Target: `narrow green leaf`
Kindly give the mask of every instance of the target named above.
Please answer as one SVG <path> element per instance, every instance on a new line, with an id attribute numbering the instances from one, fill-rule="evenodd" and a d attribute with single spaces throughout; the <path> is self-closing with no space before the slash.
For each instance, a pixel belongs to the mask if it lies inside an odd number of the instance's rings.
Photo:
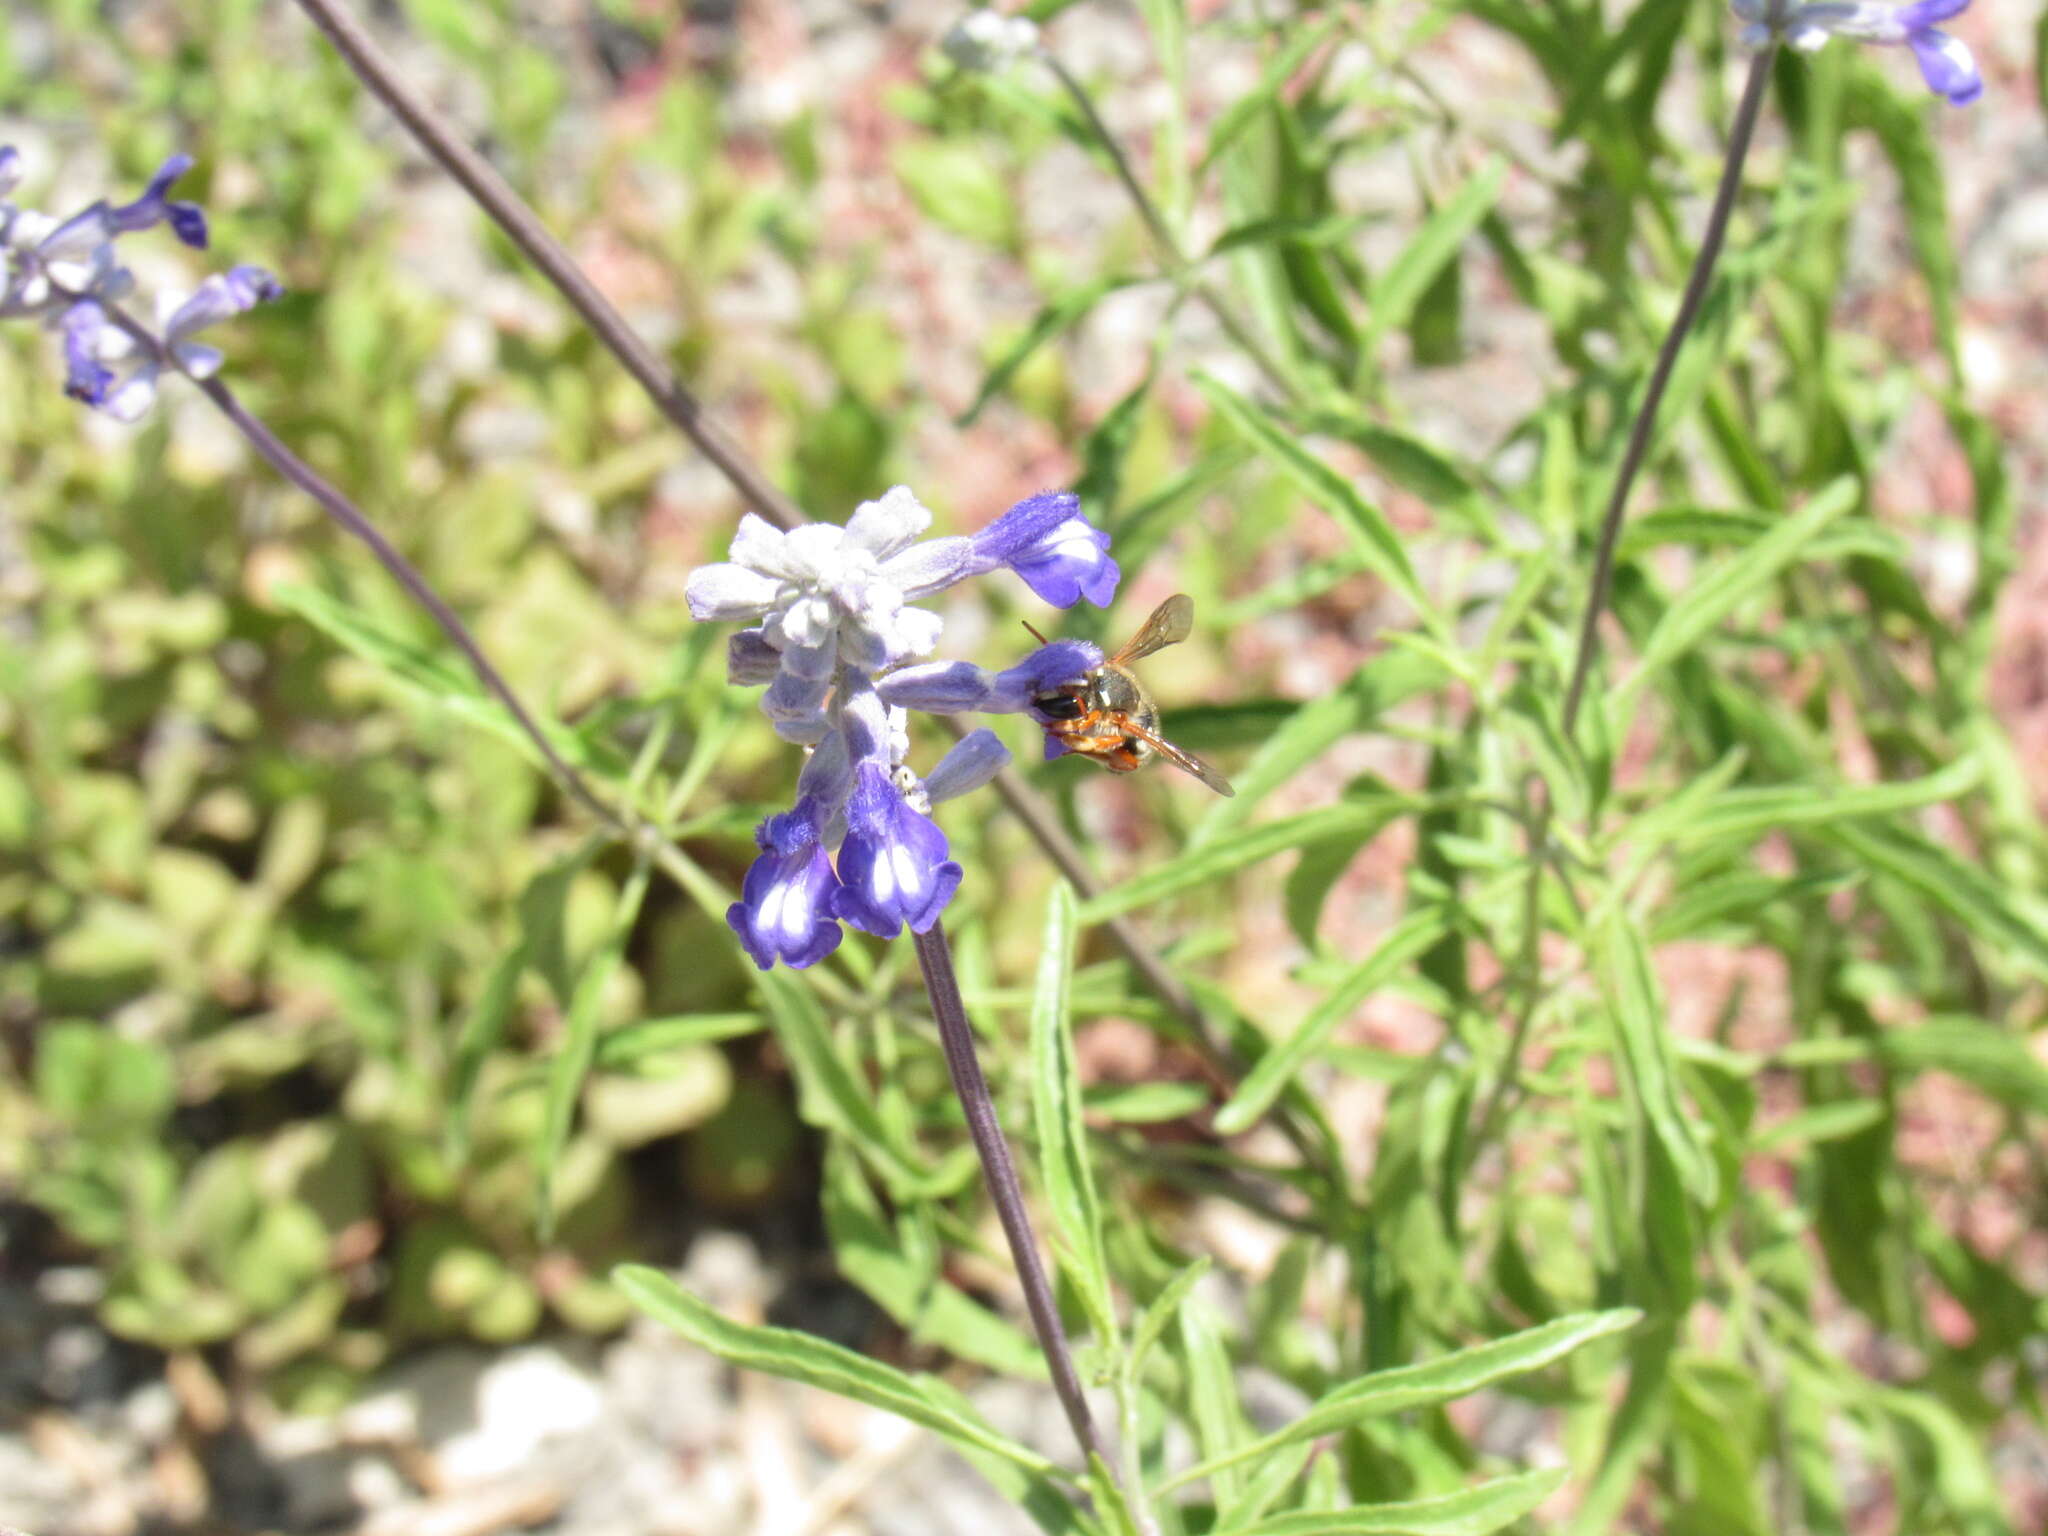
<path id="1" fill-rule="evenodd" d="M 1743 601 L 1759 592 L 1785 567 L 1798 558 L 1807 544 L 1833 520 L 1854 506 L 1860 492 L 1856 481 L 1843 477 L 1818 493 L 1800 512 L 1783 520 L 1738 554 L 1720 564 L 1677 596 L 1645 641 L 1636 670 L 1615 690 L 1617 713 L 1625 712 L 1638 692 L 1666 666 L 1689 652 Z"/>
<path id="2" fill-rule="evenodd" d="M 1630 1083 L 1655 1135 L 1688 1191 L 1702 1205 L 1713 1204 L 1719 1180 L 1714 1161 L 1698 1140 L 1696 1122 L 1688 1116 L 1680 1099 L 1665 1016 L 1646 947 L 1636 926 L 1625 914 L 1612 915 L 1601 927 L 1598 942 L 1601 974 L 1618 1045 Z"/>
<path id="3" fill-rule="evenodd" d="M 845 1141 L 828 1145 L 820 1199 L 833 1252 L 841 1273 L 864 1291 L 915 1339 L 942 1348 L 954 1356 L 1021 1379 L 1043 1379 L 1047 1371 L 1038 1344 L 937 1273 L 936 1256 L 928 1253 L 923 1264 L 915 1260 L 868 1185 L 857 1158 Z"/>
<path id="4" fill-rule="evenodd" d="M 1278 98 L 1280 93 L 1313 53 L 1343 21 L 1342 15 L 1329 14 L 1292 35 L 1261 72 L 1260 80 L 1247 92 L 1234 98 L 1215 119 L 1197 170 L 1198 179 Z"/>
<path id="5" fill-rule="evenodd" d="M 1144 280 L 1132 276 L 1108 275 L 1083 283 L 1054 298 L 1041 308 L 1023 334 L 999 358 L 984 377 L 971 403 L 956 419 L 956 427 L 972 426 L 991 400 L 1005 388 L 1039 347 L 1077 325 L 1106 295 Z"/>
<path id="6" fill-rule="evenodd" d="M 1982 763 L 1973 756 L 1962 758 L 1933 774 L 1906 782 L 1853 786 L 1815 783 L 1729 790 L 1719 794 L 1673 830 L 1673 841 L 1683 847 L 1725 839 L 1747 840 L 1774 830 L 1900 813 L 1954 800 L 1974 788 L 1982 776 Z"/>
<path id="7" fill-rule="evenodd" d="M 1235 831 L 1180 855 L 1098 895 L 1080 908 L 1079 917 L 1084 924 L 1093 924 L 1215 880 L 1228 873 L 1278 853 L 1316 841 L 1382 827 L 1413 806 L 1406 797 L 1329 807 Z"/>
<path id="8" fill-rule="evenodd" d="M 1188 1295 L 1179 1308 L 1180 1358 L 1187 1377 L 1187 1415 L 1193 1426 L 1198 1450 L 1218 1467 L 1211 1486 L 1219 1505 L 1235 1493 L 1244 1480 L 1232 1458 L 1250 1437 L 1230 1357 L 1216 1312 L 1200 1298 Z"/>
<path id="9" fill-rule="evenodd" d="M 1916 1027 L 1887 1030 L 1877 1038 L 1878 1057 L 1895 1070 L 1914 1071 L 1934 1070 L 1949 1073 L 1997 1101 L 2048 1118 L 2048 1067 L 2036 1058 L 2025 1039 L 1982 1020 L 1941 1015 Z"/>
<path id="10" fill-rule="evenodd" d="M 1372 284 L 1368 335 L 1371 342 L 1407 325 L 1423 295 L 1497 203 L 1505 183 L 1506 163 L 1494 156 L 1432 213 L 1392 263 Z"/>
<path id="11" fill-rule="evenodd" d="M 1101 1212 L 1092 1175 L 1072 1031 L 1070 986 L 1077 932 L 1076 903 L 1071 888 L 1063 881 L 1054 883 L 1045 914 L 1030 1024 L 1031 1053 L 1034 1083 L 1033 1111 L 1048 1204 L 1077 1284 L 1090 1291 L 1094 1315 L 1112 1317 L 1109 1280 L 1102 1238 Z"/>
<path id="12" fill-rule="evenodd" d="M 1364 663 L 1338 690 L 1300 704 L 1288 718 L 1271 731 L 1248 765 L 1234 776 L 1235 797 L 1216 801 L 1188 839 L 1190 849 L 1208 844 L 1247 820 L 1260 801 L 1309 765 L 1340 739 L 1367 729 L 1404 701 L 1437 685 L 1443 676 L 1434 659 L 1409 651 L 1387 651 Z"/>
<path id="13" fill-rule="evenodd" d="M 1128 1353 L 1128 1369 L 1133 1378 L 1139 1374 L 1151 1349 L 1175 1320 L 1180 1308 L 1194 1287 L 1210 1270 L 1213 1262 L 1206 1256 L 1201 1256 L 1193 1263 L 1180 1270 L 1145 1309 L 1134 1330 Z"/>
<path id="14" fill-rule="evenodd" d="M 549 1066 L 541 1127 L 535 1155 L 539 1172 L 537 1225 L 544 1240 L 554 1233 L 553 1176 L 568 1143 L 573 1126 L 575 1106 L 595 1058 L 600 1010 L 610 980 L 624 956 L 626 942 L 637 919 L 648 887 L 650 867 L 643 863 L 635 868 L 617 902 L 608 939 L 587 965 L 570 1000 L 561 1042 Z"/>
<path id="15" fill-rule="evenodd" d="M 933 1175 L 904 1154 L 884 1123 L 872 1097 L 863 1090 L 831 1040 L 824 1015 L 811 991 L 785 970 L 763 971 L 757 978 L 781 1047 L 788 1057 L 797 1081 L 799 1112 L 807 1122 L 846 1137 L 884 1174 L 897 1194 L 913 1194 L 930 1186 Z"/>
<path id="16" fill-rule="evenodd" d="M 646 1057 L 660 1055 L 687 1046 L 721 1042 L 757 1032 L 765 1027 L 762 1017 L 753 1011 L 669 1016 L 641 1021 L 607 1032 L 599 1043 L 595 1064 L 606 1069 L 628 1067 Z"/>
<path id="17" fill-rule="evenodd" d="M 716 1312 L 659 1270 L 629 1263 L 612 1270 L 612 1281 L 642 1310 L 686 1339 L 732 1364 L 812 1386 L 898 1415 L 968 1449 L 991 1453 L 1037 1474 L 1048 1475 L 1056 1470 L 1048 1460 L 984 1423 L 957 1395 L 938 1393 L 928 1382 L 821 1339 L 790 1330 L 737 1323 Z"/>
<path id="18" fill-rule="evenodd" d="M 1547 1367 L 1589 1342 L 1633 1327 L 1643 1314 L 1632 1308 L 1569 1316 L 1431 1361 L 1370 1374 L 1328 1392 L 1293 1424 L 1220 1457 L 1212 1456 L 1172 1479 L 1169 1488 L 1210 1476 L 1217 1471 L 1367 1419 L 1451 1401 L 1506 1379 Z"/>
<path id="19" fill-rule="evenodd" d="M 1235 1135 L 1257 1123 L 1337 1025 L 1349 1017 L 1370 993 L 1451 929 L 1451 916 L 1443 906 L 1430 906 L 1408 914 L 1308 1014 L 1290 1034 L 1263 1054 L 1228 1102 L 1217 1112 L 1214 1124 L 1218 1135 Z"/>
<path id="20" fill-rule="evenodd" d="M 466 1160 L 476 1084 L 484 1061 L 502 1042 L 520 979 L 527 962 L 527 946 L 523 943 L 512 946 L 495 962 L 460 1030 L 449 1073 L 448 1100 L 448 1145 L 450 1161 L 459 1165 Z"/>
<path id="21" fill-rule="evenodd" d="M 1823 826 L 1822 835 L 1864 866 L 1895 879 L 1940 906 L 1990 944 L 1996 953 L 2018 962 L 2036 976 L 2048 976 L 2048 931 L 2036 909 L 2016 905 L 2013 895 L 1978 868 L 1919 834 L 1900 827 L 1845 822 Z"/>
<path id="22" fill-rule="evenodd" d="M 272 594 L 280 606 L 296 614 L 410 692 L 455 717 L 486 730 L 517 748 L 535 768 L 550 769 L 516 719 L 495 699 L 485 694 L 473 675 L 444 656 L 388 634 L 330 595 L 305 585 L 281 585 Z M 559 755 L 573 767 L 611 777 L 622 776 L 627 764 L 604 745 L 537 715 L 535 721 Z"/>
<path id="23" fill-rule="evenodd" d="M 1303 446 L 1296 431 L 1278 421 L 1269 411 L 1240 395 L 1212 376 L 1197 372 L 1193 381 L 1221 416 L 1295 482 L 1312 501 L 1338 519 L 1354 541 L 1369 567 L 1426 619 L 1433 614 L 1407 555 L 1405 545 L 1381 510 L 1367 501 L 1356 485 Z"/>
<path id="24" fill-rule="evenodd" d="M 1491 1536 L 1533 1510 L 1563 1485 L 1569 1473 L 1558 1468 L 1490 1481 L 1455 1494 L 1399 1503 L 1357 1506 L 1332 1511 L 1285 1514 L 1227 1532 L 1223 1536 Z"/>

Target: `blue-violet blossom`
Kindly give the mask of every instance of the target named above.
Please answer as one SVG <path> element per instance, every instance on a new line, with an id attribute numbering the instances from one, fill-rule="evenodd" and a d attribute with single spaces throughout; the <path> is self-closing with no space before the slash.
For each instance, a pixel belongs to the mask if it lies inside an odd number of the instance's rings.
<path id="1" fill-rule="evenodd" d="M 983 786 L 1011 759 L 1006 747 L 987 729 L 970 732 L 922 780 L 908 765 L 908 711 L 1026 710 L 1034 694 L 1073 680 L 1101 661 L 1099 650 L 1082 642 L 1054 641 L 1018 667 L 994 674 L 966 663 L 907 664 L 935 649 L 943 629 L 940 616 L 911 605 L 971 577 L 1008 567 L 1048 602 L 1066 608 L 1083 599 L 1107 606 L 1120 578 L 1105 535 L 1086 521 L 1073 494 L 1048 492 L 1025 499 L 975 535 L 920 540 L 932 515 L 905 486 L 859 506 L 844 527 L 810 523 L 785 532 L 749 513 L 734 536 L 730 561 L 697 569 L 686 584 L 688 606 L 699 621 L 756 619 L 729 639 L 728 674 L 733 683 L 768 686 L 761 705 L 778 734 L 809 749 L 792 810 L 769 816 L 756 831 L 759 854 L 726 918 L 758 966 L 807 967 L 834 952 L 846 923 L 880 936 L 929 931 L 958 888 L 963 874 L 931 812 L 932 805 Z"/>
<path id="2" fill-rule="evenodd" d="M 1862 3 L 1796 3 L 1792 0 L 1732 0 L 1733 11 L 1747 23 L 1740 37 L 1744 45 L 1759 50 L 1778 37 L 1799 51 L 1815 51 L 1833 35 L 1880 44 L 1904 44 L 1912 49 L 1929 89 L 1958 107 L 1974 101 L 1983 93 L 1982 75 L 1968 47 L 1936 26 L 1966 11 L 1972 0 L 1919 0 L 1906 4 Z"/>
<path id="3" fill-rule="evenodd" d="M 244 265 L 207 278 L 191 296 L 165 292 L 156 301 L 155 347 L 142 343 L 108 312 L 132 293 L 136 284 L 116 245 L 119 238 L 166 224 L 182 243 L 205 250 L 210 237 L 204 212 L 194 203 L 171 199 L 169 189 L 194 163 L 183 153 L 166 160 L 137 200 L 116 206 L 101 200 L 62 220 L 11 200 L 22 175 L 22 158 L 12 146 L 0 147 L 0 319 L 35 319 L 59 333 L 66 366 L 65 393 L 124 421 L 137 421 L 154 402 L 157 379 L 165 360 L 198 378 L 211 377 L 223 361 L 219 352 L 192 339 L 201 330 L 279 296 L 283 289 L 264 269 Z M 124 376 L 108 365 L 136 360 Z"/>

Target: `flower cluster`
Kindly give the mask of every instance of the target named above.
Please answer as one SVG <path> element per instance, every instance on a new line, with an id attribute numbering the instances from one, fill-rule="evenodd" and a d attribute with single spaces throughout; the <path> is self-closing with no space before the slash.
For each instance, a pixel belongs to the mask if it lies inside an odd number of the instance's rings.
<path id="1" fill-rule="evenodd" d="M 1039 28 L 1026 16 L 1006 16 L 989 8 L 977 9 L 953 25 L 941 40 L 941 50 L 958 68 L 975 73 L 998 73 L 1038 49 Z"/>
<path id="2" fill-rule="evenodd" d="M 975 535 L 922 540 L 932 515 L 905 486 L 858 507 L 846 525 L 808 524 L 785 532 L 750 514 L 742 520 L 727 561 L 694 571 L 685 595 L 699 621 L 754 620 L 729 641 L 728 677 L 738 684 L 768 685 L 761 704 L 777 734 L 809 749 L 792 810 L 767 817 L 755 833 L 760 850 L 727 919 L 759 967 L 813 965 L 838 947 L 842 921 L 882 937 L 929 930 L 957 889 L 962 873 L 930 811 L 933 804 L 982 786 L 1010 760 L 1007 748 L 987 729 L 970 733 L 922 780 L 908 767 L 908 710 L 1025 709 L 1035 694 L 1078 677 L 1102 659 L 1094 647 L 1066 640 L 1043 647 L 1021 666 L 996 675 L 961 663 L 906 667 L 935 648 L 943 627 L 938 615 L 911 605 L 970 577 L 1008 568 L 1053 605 L 1109 604 L 1120 578 L 1106 535 L 1086 521 L 1073 494 L 1046 493 L 1026 499 Z"/>
<path id="3" fill-rule="evenodd" d="M 135 290 L 134 276 L 120 259 L 119 238 L 166 224 L 183 244 L 205 250 L 209 236 L 205 215 L 197 205 L 169 197 L 171 186 L 191 168 L 191 157 L 180 154 L 166 161 L 136 201 L 116 206 L 102 200 L 63 220 L 12 201 L 23 171 L 18 151 L 0 146 L 0 319 L 35 319 L 60 334 L 66 367 L 65 393 L 124 421 L 137 421 L 153 404 L 160 370 L 167 364 L 204 379 L 219 370 L 221 353 L 193 339 L 198 332 L 281 294 L 281 286 L 261 267 L 241 266 L 206 279 L 192 295 L 160 294 L 153 332 L 111 312 Z M 131 364 L 123 375 L 113 364 Z"/>
<path id="4" fill-rule="evenodd" d="M 1759 50 L 1779 38 L 1798 51 L 1815 51 L 1834 36 L 1912 48 L 1929 89 L 1955 106 L 1975 101 L 1983 92 L 1982 75 L 1968 47 L 1937 27 L 1966 10 L 1972 0 L 1916 0 L 1910 4 L 1854 3 L 1796 3 L 1792 0 L 1731 0 L 1735 13 L 1747 23 L 1741 37 L 1743 45 Z"/>

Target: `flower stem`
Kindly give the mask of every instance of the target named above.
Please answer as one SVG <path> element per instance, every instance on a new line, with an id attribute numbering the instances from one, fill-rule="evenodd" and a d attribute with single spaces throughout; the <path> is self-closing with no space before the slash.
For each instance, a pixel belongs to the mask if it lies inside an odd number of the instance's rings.
<path id="1" fill-rule="evenodd" d="M 1732 127 L 1723 171 L 1681 303 L 1661 347 L 1642 403 L 1633 422 L 1622 463 L 1600 525 L 1593 573 L 1562 716 L 1564 735 L 1571 737 L 1598 649 L 1598 624 L 1610 593 L 1619 535 L 1634 482 L 1646 455 L 1659 407 L 1683 345 L 1698 317 L 1722 248 L 1768 83 L 1776 48 L 1775 44 L 1756 53 Z"/>
<path id="2" fill-rule="evenodd" d="M 973 1028 L 964 1007 L 942 923 L 935 921 L 929 932 L 913 936 L 949 1072 L 1013 1258 L 1032 1324 L 1050 1367 L 1053 1385 L 1085 1459 L 1104 1455 L 1045 1272 L 1037 1252 L 1019 1180 L 975 1048 Z"/>
<path id="3" fill-rule="evenodd" d="M 804 522 L 802 514 L 647 348 L 513 188 L 457 134 L 413 88 L 345 6 L 334 0 L 297 0 L 363 82 L 416 138 L 422 150 L 449 172 L 560 293 L 671 422 L 700 448 L 753 510 L 786 531 Z M 1103 925 L 1151 989 L 1186 1026 L 1192 1039 L 1218 1069 L 1242 1074 L 1196 1000 L 1126 919 L 1114 918 Z M 1014 769 L 1006 768 L 994 780 L 997 791 L 1084 900 L 1100 895 L 1101 887 L 1043 799 Z M 1157 213 L 1077 81 L 1067 80 L 1156 234 L 1167 234 Z M 1287 1122 L 1288 1135 L 1303 1146 L 1300 1127 Z"/>
<path id="4" fill-rule="evenodd" d="M 650 349 L 495 168 L 459 136 L 432 107 L 404 81 L 396 66 L 345 6 L 334 0 L 297 0 L 362 81 L 400 119 L 424 150 L 454 177 L 555 287 L 673 424 L 712 462 L 754 511 L 787 529 L 803 520 L 797 508 Z"/>
<path id="5" fill-rule="evenodd" d="M 1731 128 L 1723 169 L 1697 254 L 1673 321 L 1664 339 L 1626 444 L 1624 455 L 1599 528 L 1593 570 L 1561 718 L 1564 738 L 1571 741 L 1597 654 L 1599 622 L 1609 598 L 1619 537 L 1632 489 L 1647 453 L 1658 411 L 1683 344 L 1697 320 L 1722 249 L 1767 89 L 1776 51 L 1776 43 L 1755 53 Z M 1465 1157 L 1469 1167 L 1495 1128 L 1506 1099 L 1517 1085 L 1520 1065 L 1541 996 L 1540 888 L 1549 859 L 1549 834 L 1554 814 L 1553 799 L 1546 794 L 1534 816 L 1528 852 L 1530 864 L 1524 903 L 1524 932 L 1517 962 L 1522 994 L 1502 1069 L 1478 1115 Z"/>

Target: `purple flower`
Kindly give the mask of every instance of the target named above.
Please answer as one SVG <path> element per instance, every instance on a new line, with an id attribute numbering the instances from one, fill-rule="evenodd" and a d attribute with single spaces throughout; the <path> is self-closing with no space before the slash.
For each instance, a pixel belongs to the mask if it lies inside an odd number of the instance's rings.
<path id="1" fill-rule="evenodd" d="M 1833 35 L 1886 45 L 1904 44 L 1912 49 L 1929 89 L 1955 106 L 1975 101 L 1983 92 L 1982 75 L 1968 47 L 1936 26 L 1964 12 L 1972 0 L 1915 0 L 1911 4 L 1853 3 L 1792 3 L 1788 0 L 1732 0 L 1734 12 L 1748 23 L 1740 38 L 1747 47 L 1762 48 L 1778 37 L 1799 51 L 1815 51 Z"/>
<path id="2" fill-rule="evenodd" d="M 769 970 L 779 960 L 793 968 L 809 967 L 835 951 L 844 934 L 831 908 L 839 884 L 821 839 L 821 817 L 815 803 L 801 799 L 794 810 L 768 817 L 756 832 L 757 845 L 763 850 L 744 876 L 741 900 L 728 907 L 726 920 L 761 970 Z"/>
<path id="3" fill-rule="evenodd" d="M 1119 565 L 1108 554 L 1110 535 L 1092 526 L 1080 513 L 1078 497 L 1070 493 L 1047 492 L 1021 502 L 976 537 L 987 545 L 1008 546 L 1002 561 L 1018 573 L 1041 599 L 1057 608 L 1071 608 L 1084 597 L 1096 607 L 1107 607 L 1113 599 L 1120 577 Z"/>
<path id="4" fill-rule="evenodd" d="M 104 312 L 98 303 L 88 300 L 73 305 L 65 312 L 61 323 L 66 369 L 65 393 L 72 398 L 93 406 L 102 405 L 117 376 L 100 361 L 100 345 L 105 326 Z"/>
<path id="5" fill-rule="evenodd" d="M 1017 712 L 1028 710 L 1036 696 L 1077 680 L 1103 662 L 1102 650 L 1087 641 L 1062 639 L 1043 645 L 1015 667 L 996 673 L 967 662 L 932 663 L 902 668 L 881 678 L 875 687 L 882 700 L 889 705 L 930 713 Z"/>
<path id="6" fill-rule="evenodd" d="M 180 153 L 165 161 L 140 197 L 132 203 L 106 211 L 107 226 L 115 234 L 150 229 L 159 223 L 168 222 L 179 241 L 197 249 L 205 249 L 209 240 L 204 212 L 195 203 L 173 202 L 166 198 L 169 187 L 189 170 L 194 162 L 191 155 Z"/>
<path id="7" fill-rule="evenodd" d="M 859 928 L 883 938 L 895 937 L 905 924 L 918 933 L 928 932 L 956 891 L 962 876 L 961 867 L 948 859 L 949 841 L 931 818 L 912 807 L 889 773 L 869 760 L 857 765 L 847 809 L 847 836 L 838 856 L 839 889 L 831 896 L 833 913 Z"/>
<path id="8" fill-rule="evenodd" d="M 221 352 L 191 339 L 201 330 L 280 295 L 281 285 L 262 268 L 244 265 L 207 278 L 191 297 L 163 295 L 156 306 L 156 332 L 142 331 L 119 306 L 136 287 L 117 244 L 123 236 L 167 223 L 182 242 L 202 249 L 207 243 L 206 217 L 195 204 L 171 200 L 168 189 L 193 165 L 189 155 L 175 155 L 163 164 L 138 199 L 116 207 L 101 200 L 62 220 L 10 200 L 23 172 L 19 152 L 0 147 L 0 318 L 37 318 L 61 333 L 66 369 L 66 394 L 126 422 L 139 419 L 153 403 L 159 374 L 168 365 L 204 380 L 221 367 Z"/>

